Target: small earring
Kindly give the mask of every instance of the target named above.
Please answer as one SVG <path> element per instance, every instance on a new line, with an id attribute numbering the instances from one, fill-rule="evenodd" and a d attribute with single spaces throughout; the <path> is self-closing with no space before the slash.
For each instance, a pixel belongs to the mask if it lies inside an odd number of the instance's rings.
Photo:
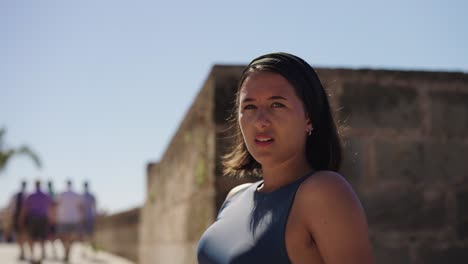
<path id="1" fill-rule="evenodd" d="M 312 132 L 313 128 L 309 129 L 307 131 L 308 136 L 310 136 Z"/>

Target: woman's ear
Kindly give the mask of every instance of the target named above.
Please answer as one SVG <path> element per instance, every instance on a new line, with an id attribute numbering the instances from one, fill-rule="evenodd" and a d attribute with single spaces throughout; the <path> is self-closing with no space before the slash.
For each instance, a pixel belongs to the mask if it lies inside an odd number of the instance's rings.
<path id="1" fill-rule="evenodd" d="M 312 124 L 309 117 L 308 119 L 307 117 L 306 122 L 306 132 L 309 137 L 312 133 L 313 128 Z"/>
<path id="2" fill-rule="evenodd" d="M 313 129 L 312 123 L 309 117 L 306 118 L 306 123 L 307 131 L 312 131 Z"/>

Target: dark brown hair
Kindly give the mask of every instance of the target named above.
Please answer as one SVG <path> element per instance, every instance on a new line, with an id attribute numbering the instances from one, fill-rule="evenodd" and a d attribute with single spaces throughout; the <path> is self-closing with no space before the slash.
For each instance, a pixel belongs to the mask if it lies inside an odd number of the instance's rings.
<path id="1" fill-rule="evenodd" d="M 341 164 L 342 155 L 340 139 L 338 133 L 330 108 L 327 96 L 320 80 L 314 69 L 306 62 L 299 57 L 286 53 L 272 53 L 255 58 L 244 70 L 239 81 L 235 104 L 230 122 L 236 127 L 236 135 L 234 145 L 230 152 L 223 157 L 224 173 L 230 175 L 236 175 L 241 177 L 247 175 L 261 175 L 261 166 L 251 155 L 248 151 L 242 136 L 238 122 L 239 93 L 243 83 L 249 75 L 255 72 L 271 72 L 283 75 L 294 88 L 297 95 L 303 103 L 304 109 L 312 124 L 313 128 L 312 134 L 306 138 L 306 154 L 308 162 L 314 170 L 325 170 L 338 171 Z"/>

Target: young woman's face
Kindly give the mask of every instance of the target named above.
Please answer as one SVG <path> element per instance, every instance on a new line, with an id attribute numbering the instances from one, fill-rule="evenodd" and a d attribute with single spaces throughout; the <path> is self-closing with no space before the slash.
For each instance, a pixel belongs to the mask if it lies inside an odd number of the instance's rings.
<path id="1" fill-rule="evenodd" d="M 297 96 L 293 87 L 284 77 L 277 73 L 265 72 L 256 72 L 247 77 L 240 88 L 239 101 L 239 123 L 244 141 L 250 154 L 263 166 L 270 164 L 276 164 L 288 162 L 302 161 L 305 160 L 305 147 L 307 132 L 312 127 L 305 113 L 302 101 Z"/>

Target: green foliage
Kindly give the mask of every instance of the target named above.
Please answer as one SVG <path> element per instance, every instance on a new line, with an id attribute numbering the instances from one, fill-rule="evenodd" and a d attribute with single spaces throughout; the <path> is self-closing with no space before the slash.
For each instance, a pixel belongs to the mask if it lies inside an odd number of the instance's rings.
<path id="1" fill-rule="evenodd" d="M 152 205 L 154 203 L 155 199 L 155 193 L 152 191 L 151 191 L 148 196 L 149 201 Z"/>
<path id="2" fill-rule="evenodd" d="M 37 167 L 40 168 L 42 164 L 40 159 L 37 154 L 28 147 L 26 146 L 21 146 L 18 148 L 13 148 L 7 149 L 4 144 L 4 136 L 6 132 L 6 128 L 0 128 L 0 172 L 2 172 L 6 167 L 9 161 L 12 157 L 20 155 L 25 155 L 32 159 L 32 160 Z"/>
<path id="3" fill-rule="evenodd" d="M 192 135 L 190 131 L 186 131 L 184 134 L 184 143 L 188 144 L 189 143 L 191 142 L 192 136 Z"/>
<path id="4" fill-rule="evenodd" d="M 206 169 L 205 162 L 203 159 L 199 159 L 198 162 L 196 172 L 196 182 L 198 185 L 202 185 L 205 182 L 206 178 Z"/>

